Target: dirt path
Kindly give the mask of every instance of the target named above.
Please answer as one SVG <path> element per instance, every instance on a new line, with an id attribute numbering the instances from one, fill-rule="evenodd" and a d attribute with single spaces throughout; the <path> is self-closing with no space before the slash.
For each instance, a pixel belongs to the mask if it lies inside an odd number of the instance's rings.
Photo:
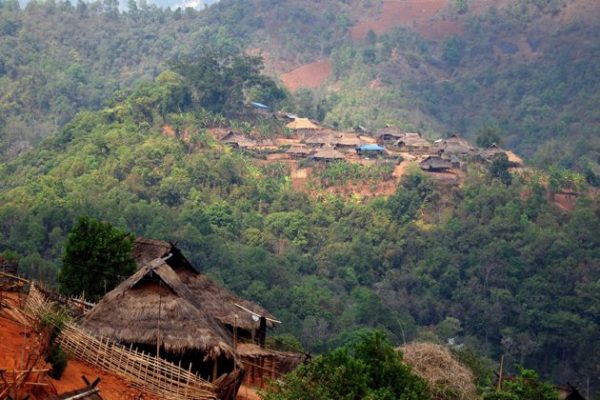
<path id="1" fill-rule="evenodd" d="M 393 175 L 396 179 L 398 183 L 399 182 L 404 174 L 405 170 L 409 163 L 408 161 L 403 161 L 395 167 L 393 174 Z"/>

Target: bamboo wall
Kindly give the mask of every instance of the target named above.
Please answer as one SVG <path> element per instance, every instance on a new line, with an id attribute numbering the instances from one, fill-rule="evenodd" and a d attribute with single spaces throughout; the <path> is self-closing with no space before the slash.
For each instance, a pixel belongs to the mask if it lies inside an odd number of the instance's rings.
<path id="1" fill-rule="evenodd" d="M 189 370 L 183 369 L 162 359 L 139 352 L 131 347 L 127 348 L 103 338 L 98 339 L 72 324 L 66 322 L 57 340 L 63 350 L 75 358 L 106 370 L 131 382 L 134 386 L 157 395 L 166 400 L 176 399 L 189 400 L 195 399 L 202 400 L 213 400 L 217 398 L 215 386 L 196 375 Z M 50 304 L 46 302 L 41 292 L 33 284 L 25 304 L 25 309 L 38 318 L 50 311 Z"/>

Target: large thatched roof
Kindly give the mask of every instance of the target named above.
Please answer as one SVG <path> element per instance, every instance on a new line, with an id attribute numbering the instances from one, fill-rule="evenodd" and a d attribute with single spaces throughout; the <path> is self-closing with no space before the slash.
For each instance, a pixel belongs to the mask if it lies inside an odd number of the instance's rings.
<path id="1" fill-rule="evenodd" d="M 155 345 L 159 342 L 162 348 L 170 352 L 179 353 L 191 350 L 201 351 L 213 359 L 223 355 L 232 359 L 234 355 L 231 341 L 228 334 L 219 323 L 197 305 L 194 299 L 194 295 L 181 280 L 178 275 L 164 260 L 159 258 L 147 264 L 109 293 L 85 316 L 81 324 L 86 329 L 96 335 L 106 337 L 124 343 Z"/>
<path id="2" fill-rule="evenodd" d="M 267 310 L 255 303 L 240 298 L 228 290 L 218 285 L 202 274 L 198 272 L 175 245 L 164 241 L 141 238 L 137 238 L 134 247 L 134 257 L 141 267 L 151 259 L 173 255 L 165 261 L 175 270 L 181 280 L 193 294 L 194 300 L 198 307 L 209 315 L 223 323 L 250 331 L 259 327 L 256 317 L 264 316 L 271 319 L 275 318 Z M 252 311 L 252 313 L 245 311 L 239 306 Z M 268 320 L 268 326 L 272 325 Z"/>
<path id="3" fill-rule="evenodd" d="M 190 291 L 194 294 L 196 301 L 203 310 L 224 324 L 237 327 L 249 331 L 259 328 L 259 317 L 263 316 L 270 319 L 275 319 L 267 310 L 257 304 L 240 298 L 231 292 L 221 287 L 202 274 L 183 269 L 177 272 L 183 283 L 187 285 Z M 267 320 L 267 325 L 272 326 L 271 322 Z M 252 313 L 244 310 L 252 310 Z"/>
<path id="4" fill-rule="evenodd" d="M 317 152 L 312 156 L 316 160 L 341 160 L 345 158 L 344 154 L 343 154 L 338 151 L 334 149 L 329 148 L 325 148 Z"/>
<path id="5" fill-rule="evenodd" d="M 294 120 L 286 125 L 287 128 L 294 130 L 304 129 L 317 130 L 322 128 L 307 118 L 295 118 Z"/>

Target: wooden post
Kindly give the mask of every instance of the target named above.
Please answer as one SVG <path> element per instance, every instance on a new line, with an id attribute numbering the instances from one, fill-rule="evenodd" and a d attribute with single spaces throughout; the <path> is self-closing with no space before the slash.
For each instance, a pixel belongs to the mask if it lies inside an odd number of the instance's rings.
<path id="1" fill-rule="evenodd" d="M 501 356 L 500 365 L 499 376 L 498 378 L 497 391 L 501 391 L 502 387 L 503 369 L 503 367 L 504 355 Z"/>
<path id="2" fill-rule="evenodd" d="M 218 367 L 218 358 L 215 358 L 214 360 L 213 367 L 213 371 L 212 382 L 213 382 L 217 379 Z"/>
<path id="3" fill-rule="evenodd" d="M 238 316 L 239 315 L 235 314 L 234 323 L 233 336 L 233 340 L 234 350 L 237 350 L 237 324 L 238 326 L 237 319 L 238 321 Z"/>
<path id="4" fill-rule="evenodd" d="M 259 328 L 259 343 L 260 347 L 265 347 L 266 336 L 267 330 L 266 318 L 263 316 L 260 317 Z"/>

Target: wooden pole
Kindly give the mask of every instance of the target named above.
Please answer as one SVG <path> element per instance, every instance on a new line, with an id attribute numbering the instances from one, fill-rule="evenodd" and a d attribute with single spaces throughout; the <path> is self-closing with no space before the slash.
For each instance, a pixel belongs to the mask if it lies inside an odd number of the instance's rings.
<path id="1" fill-rule="evenodd" d="M 218 367 L 218 358 L 215 358 L 214 360 L 213 367 L 213 371 L 212 382 L 213 382 L 217 379 Z"/>
<path id="2" fill-rule="evenodd" d="M 161 281 L 159 277 L 159 308 L 158 312 L 157 331 L 157 346 L 156 357 L 158 358 L 160 355 L 160 327 L 161 311 L 162 295 L 161 291 L 162 287 L 162 279 Z"/>
<path id="3" fill-rule="evenodd" d="M 502 355 L 500 360 L 500 364 L 499 375 L 498 380 L 497 391 L 501 391 L 502 387 L 503 369 L 504 355 Z"/>
<path id="4" fill-rule="evenodd" d="M 238 322 L 237 324 L 238 316 L 239 315 L 235 314 L 234 323 L 233 338 L 234 350 L 237 350 L 237 328 Z"/>

